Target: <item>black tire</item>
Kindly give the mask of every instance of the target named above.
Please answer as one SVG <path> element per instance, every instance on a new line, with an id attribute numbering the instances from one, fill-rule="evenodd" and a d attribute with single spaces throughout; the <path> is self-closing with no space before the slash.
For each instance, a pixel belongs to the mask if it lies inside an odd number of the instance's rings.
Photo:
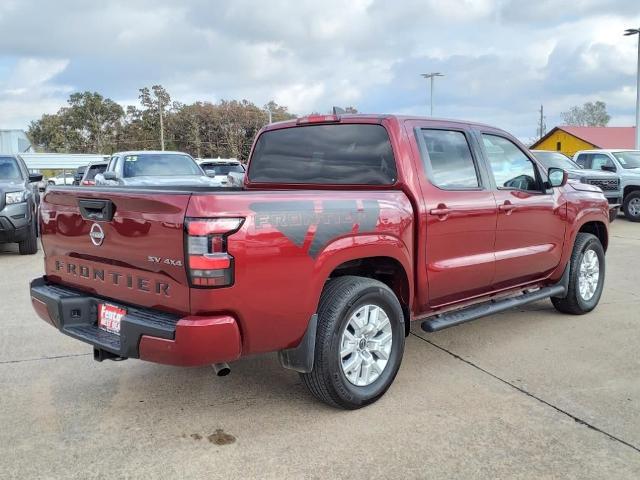
<path id="1" fill-rule="evenodd" d="M 605 255 L 603 247 L 598 238 L 592 234 L 584 233 L 578 233 L 574 246 L 570 261 L 570 269 L 568 290 L 566 298 L 559 298 L 555 297 L 551 299 L 554 306 L 559 312 L 577 315 L 581 315 L 592 311 L 597 305 L 602 294 L 605 276 Z M 581 264 L 586 253 L 591 250 L 596 254 L 599 264 L 599 276 L 597 285 L 595 291 L 590 299 L 586 300 L 580 295 L 578 277 Z"/>
<path id="2" fill-rule="evenodd" d="M 37 221 L 35 217 L 36 216 L 32 216 L 32 220 L 30 225 L 28 237 L 26 239 L 19 243 L 19 251 L 20 255 L 29 255 L 36 254 L 38 250 L 37 227 Z"/>
<path id="3" fill-rule="evenodd" d="M 640 222 L 640 208 L 631 208 L 630 203 L 635 200 L 636 202 L 640 202 L 640 190 L 634 191 L 626 195 L 623 201 L 623 211 L 627 219 L 633 222 Z"/>
<path id="4" fill-rule="evenodd" d="M 386 392 L 396 377 L 403 356 L 405 340 L 405 333 L 403 311 L 397 298 L 391 289 L 377 280 L 354 276 L 343 276 L 328 281 L 320 297 L 313 370 L 309 373 L 300 373 L 304 384 L 316 398 L 332 406 L 347 409 L 357 409 L 375 402 Z M 361 307 L 368 304 L 380 307 L 389 318 L 392 336 L 392 344 L 387 363 L 377 379 L 367 386 L 357 386 L 349 381 L 341 366 L 340 349 L 341 337 L 351 316 Z"/>

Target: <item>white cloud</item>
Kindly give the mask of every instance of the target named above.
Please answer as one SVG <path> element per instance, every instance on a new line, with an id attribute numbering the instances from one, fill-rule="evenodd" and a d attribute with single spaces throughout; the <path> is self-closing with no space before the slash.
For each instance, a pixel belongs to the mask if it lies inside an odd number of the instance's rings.
<path id="1" fill-rule="evenodd" d="M 0 80 L 0 111 L 2 115 L 0 119 L 0 127 L 7 128 L 23 128 L 30 120 L 38 118 L 44 113 L 54 113 L 61 105 L 61 98 L 72 91 L 72 87 L 51 83 L 52 79 L 68 66 L 70 60 L 64 59 L 48 59 L 24 58 L 17 61 L 6 78 Z"/>
<path id="2" fill-rule="evenodd" d="M 6 0 L 0 4 L 0 117 L 3 126 L 25 126 L 29 121 L 64 104 L 70 90 L 95 90 L 122 103 L 137 96 L 138 87 L 162 83 L 178 101 L 245 98 L 261 105 L 274 98 L 298 114 L 329 110 L 332 105 L 355 105 L 360 111 L 425 113 L 427 85 L 418 73 L 441 70 L 447 76 L 436 83 L 436 109 L 439 114 L 495 123 L 525 138 L 536 130 L 536 109 L 544 102 L 550 125 L 559 119 L 559 112 L 578 102 L 600 99 L 608 103 L 615 123 L 625 121 L 632 114 L 635 64 L 635 40 L 621 36 L 624 28 L 640 24 L 637 0 L 576 0 L 569 9 L 561 0 L 408 0 L 300 1 L 204 0 L 112 0 L 107 2 Z"/>

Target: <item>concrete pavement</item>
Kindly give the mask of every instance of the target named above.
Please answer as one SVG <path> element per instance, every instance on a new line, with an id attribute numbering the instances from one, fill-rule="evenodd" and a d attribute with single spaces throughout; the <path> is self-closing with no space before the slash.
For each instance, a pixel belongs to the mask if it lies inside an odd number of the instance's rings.
<path id="1" fill-rule="evenodd" d="M 234 363 L 230 377 L 215 378 L 210 368 L 182 369 L 135 361 L 94 363 L 88 346 L 64 336 L 37 318 L 30 308 L 27 289 L 29 279 L 42 273 L 42 256 L 20 257 L 13 246 L 0 246 L 0 384 L 0 478 L 463 478 L 605 478 L 640 479 L 640 331 L 638 327 L 640 264 L 640 226 L 621 219 L 612 224 L 606 290 L 598 310 L 584 317 L 558 315 L 548 301 L 434 334 L 425 334 L 415 324 L 399 375 L 389 392 L 376 404 L 355 412 L 338 411 L 320 404 L 308 394 L 295 373 L 280 369 L 275 354 L 247 359 Z"/>

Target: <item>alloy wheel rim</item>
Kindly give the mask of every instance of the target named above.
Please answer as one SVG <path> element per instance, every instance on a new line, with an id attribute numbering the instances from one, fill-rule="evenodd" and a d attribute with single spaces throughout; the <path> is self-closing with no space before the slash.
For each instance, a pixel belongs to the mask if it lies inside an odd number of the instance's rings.
<path id="1" fill-rule="evenodd" d="M 640 198 L 635 198 L 631 199 L 628 205 L 630 213 L 634 216 L 639 216 L 640 214 Z"/>
<path id="2" fill-rule="evenodd" d="M 598 286 L 600 275 L 599 260 L 595 251 L 590 249 L 585 252 L 581 261 L 578 274 L 578 287 L 581 298 L 586 301 L 591 300 L 595 294 Z"/>
<path id="3" fill-rule="evenodd" d="M 385 369 L 388 363 L 393 343 L 391 323 L 387 314 L 380 306 L 368 304 L 360 307 L 351 315 L 341 335 L 340 348 L 340 356 L 341 368 L 347 379 L 353 385 L 362 387 L 370 385 L 378 379 Z"/>

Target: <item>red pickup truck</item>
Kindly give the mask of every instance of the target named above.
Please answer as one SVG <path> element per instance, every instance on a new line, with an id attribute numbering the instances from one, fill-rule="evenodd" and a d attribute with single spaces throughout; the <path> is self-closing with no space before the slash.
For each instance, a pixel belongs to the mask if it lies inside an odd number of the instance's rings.
<path id="1" fill-rule="evenodd" d="M 597 187 L 567 181 L 567 173 L 559 169 L 544 170 L 524 146 L 506 132 L 482 124 L 382 115 L 320 115 L 269 125 L 255 138 L 244 186 L 236 189 L 157 187 L 50 188 L 41 202 L 41 229 L 46 275 L 31 282 L 31 299 L 37 314 L 63 333 L 93 345 L 95 360 L 135 358 L 165 364 L 191 366 L 213 364 L 221 375 L 229 372 L 227 363 L 248 355 L 277 351 L 282 366 L 298 371 L 312 395 L 333 406 L 354 409 L 376 401 L 390 386 L 399 370 L 410 321 L 421 321 L 423 330 L 431 332 L 547 297 L 560 312 L 586 314 L 597 306 L 603 287 L 608 236 L 608 202 Z"/>

